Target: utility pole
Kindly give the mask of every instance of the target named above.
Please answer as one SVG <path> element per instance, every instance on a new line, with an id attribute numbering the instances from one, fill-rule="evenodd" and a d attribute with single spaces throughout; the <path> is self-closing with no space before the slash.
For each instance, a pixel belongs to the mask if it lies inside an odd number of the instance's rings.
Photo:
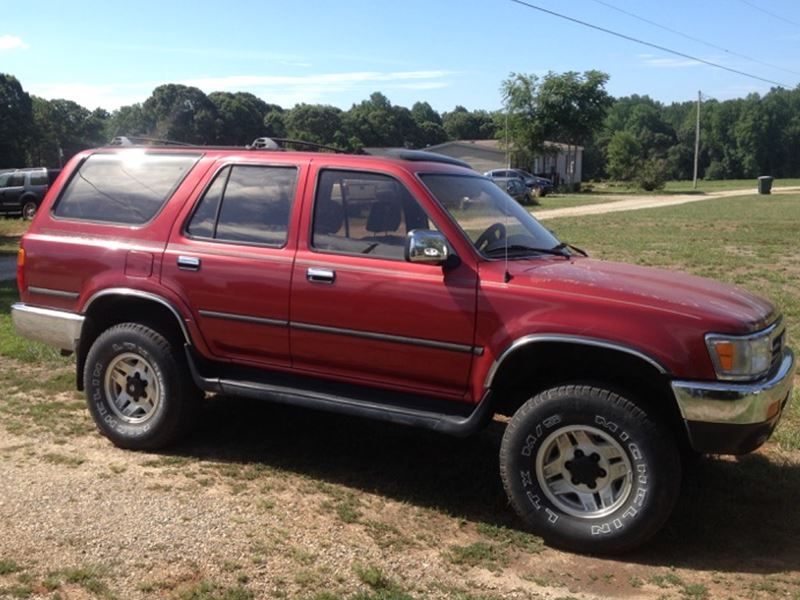
<path id="1" fill-rule="evenodd" d="M 509 141 L 509 131 L 508 127 L 509 117 L 509 109 L 508 102 L 506 102 L 505 127 L 505 139 L 506 151 L 507 165 L 507 169 L 511 169 L 511 163 Z"/>
<path id="2" fill-rule="evenodd" d="M 696 117 L 696 133 L 695 138 L 694 161 L 693 189 L 697 189 L 698 166 L 699 148 L 700 126 L 700 115 L 701 95 L 701 91 L 698 91 L 698 95 Z"/>

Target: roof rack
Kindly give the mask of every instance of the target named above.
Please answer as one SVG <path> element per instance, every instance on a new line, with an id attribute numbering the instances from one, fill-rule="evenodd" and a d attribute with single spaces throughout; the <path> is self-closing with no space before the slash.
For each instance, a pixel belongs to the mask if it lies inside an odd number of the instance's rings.
<path id="1" fill-rule="evenodd" d="M 374 156 L 385 156 L 410 161 L 436 162 L 458 166 L 465 167 L 472 170 L 471 166 L 465 162 L 456 158 L 445 155 L 419 150 L 415 150 L 400 148 L 395 148 L 379 149 L 371 148 L 367 153 Z"/>
<path id="2" fill-rule="evenodd" d="M 402 148 L 371 148 L 367 150 L 358 150 L 355 154 L 386 157 L 409 161 L 437 162 L 473 169 L 468 163 L 453 157 L 428 151 Z M 286 146 L 297 147 L 302 150 L 322 150 L 336 153 L 353 154 L 340 148 L 308 141 L 288 138 L 266 137 L 260 137 L 244 147 L 248 150 L 287 151 Z M 170 140 L 137 136 L 118 136 L 111 139 L 110 146 L 129 146 L 147 144 L 214 149 L 241 148 L 236 146 L 210 146 L 196 145 Z"/>

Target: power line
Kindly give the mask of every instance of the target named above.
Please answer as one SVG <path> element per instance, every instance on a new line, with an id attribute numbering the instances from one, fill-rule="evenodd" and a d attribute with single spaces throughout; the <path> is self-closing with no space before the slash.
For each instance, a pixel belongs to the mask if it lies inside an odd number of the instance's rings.
<path id="1" fill-rule="evenodd" d="M 739 0 L 743 3 L 778 20 L 800 27 L 800 23 L 787 19 L 776 14 L 770 11 L 747 0 Z"/>
<path id="2" fill-rule="evenodd" d="M 728 49 L 661 24 L 608 3 L 603 0 L 592 0 L 597 3 L 636 19 L 685 38 L 743 59 L 765 66 L 783 71 L 795 75 L 800 75 L 800 72 L 795 71 L 754 58 Z"/>
<path id="3" fill-rule="evenodd" d="M 782 87 L 789 88 L 786 84 L 741 71 L 690 55 L 662 46 L 636 38 L 571 17 L 543 8 L 521 0 L 510 0 L 510 1 L 532 9 L 564 19 L 617 37 L 672 54 L 750 78 Z"/>

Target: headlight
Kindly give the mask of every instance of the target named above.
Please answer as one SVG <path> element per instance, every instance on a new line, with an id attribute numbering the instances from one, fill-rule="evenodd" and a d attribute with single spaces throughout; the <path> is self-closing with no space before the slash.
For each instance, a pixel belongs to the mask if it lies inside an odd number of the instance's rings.
<path id="1" fill-rule="evenodd" d="M 771 365 L 774 327 L 750 336 L 731 336 L 719 334 L 707 334 L 705 338 L 708 350 L 718 378 L 726 380 L 748 380 L 757 379 L 765 375 L 769 370 Z"/>

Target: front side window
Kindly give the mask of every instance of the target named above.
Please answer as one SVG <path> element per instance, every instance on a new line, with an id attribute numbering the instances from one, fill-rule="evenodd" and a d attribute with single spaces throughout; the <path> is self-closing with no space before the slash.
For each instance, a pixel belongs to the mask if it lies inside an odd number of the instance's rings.
<path id="1" fill-rule="evenodd" d="M 503 258 L 507 252 L 510 259 L 550 252 L 560 245 L 558 239 L 531 216 L 528 212 L 490 180 L 483 177 L 464 175 L 422 174 L 422 181 L 438 201 L 450 214 L 478 251 L 488 258 Z"/>
<path id="2" fill-rule="evenodd" d="M 24 186 L 25 182 L 25 173 L 16 173 L 11 176 L 8 182 L 8 187 L 20 187 Z"/>
<path id="3" fill-rule="evenodd" d="M 146 223 L 156 215 L 198 160 L 199 155 L 187 155 L 150 153 L 138 149 L 112 153 L 100 153 L 89 156 L 79 167 L 60 196 L 54 209 L 54 215 L 58 217 L 132 225 L 140 225 Z"/>
<path id="4" fill-rule="evenodd" d="M 297 169 L 293 167 L 238 165 L 221 169 L 198 204 L 186 228 L 187 233 L 193 237 L 208 238 L 222 241 L 275 246 L 282 246 L 287 242 L 289 220 L 297 181 Z"/>
<path id="5" fill-rule="evenodd" d="M 328 170 L 322 172 L 319 178 L 315 203 L 312 237 L 312 247 L 319 251 L 348 254 L 358 254 L 373 257 L 404 260 L 405 237 L 410 230 L 436 228 L 416 200 L 401 183 L 388 176 L 370 173 Z"/>

